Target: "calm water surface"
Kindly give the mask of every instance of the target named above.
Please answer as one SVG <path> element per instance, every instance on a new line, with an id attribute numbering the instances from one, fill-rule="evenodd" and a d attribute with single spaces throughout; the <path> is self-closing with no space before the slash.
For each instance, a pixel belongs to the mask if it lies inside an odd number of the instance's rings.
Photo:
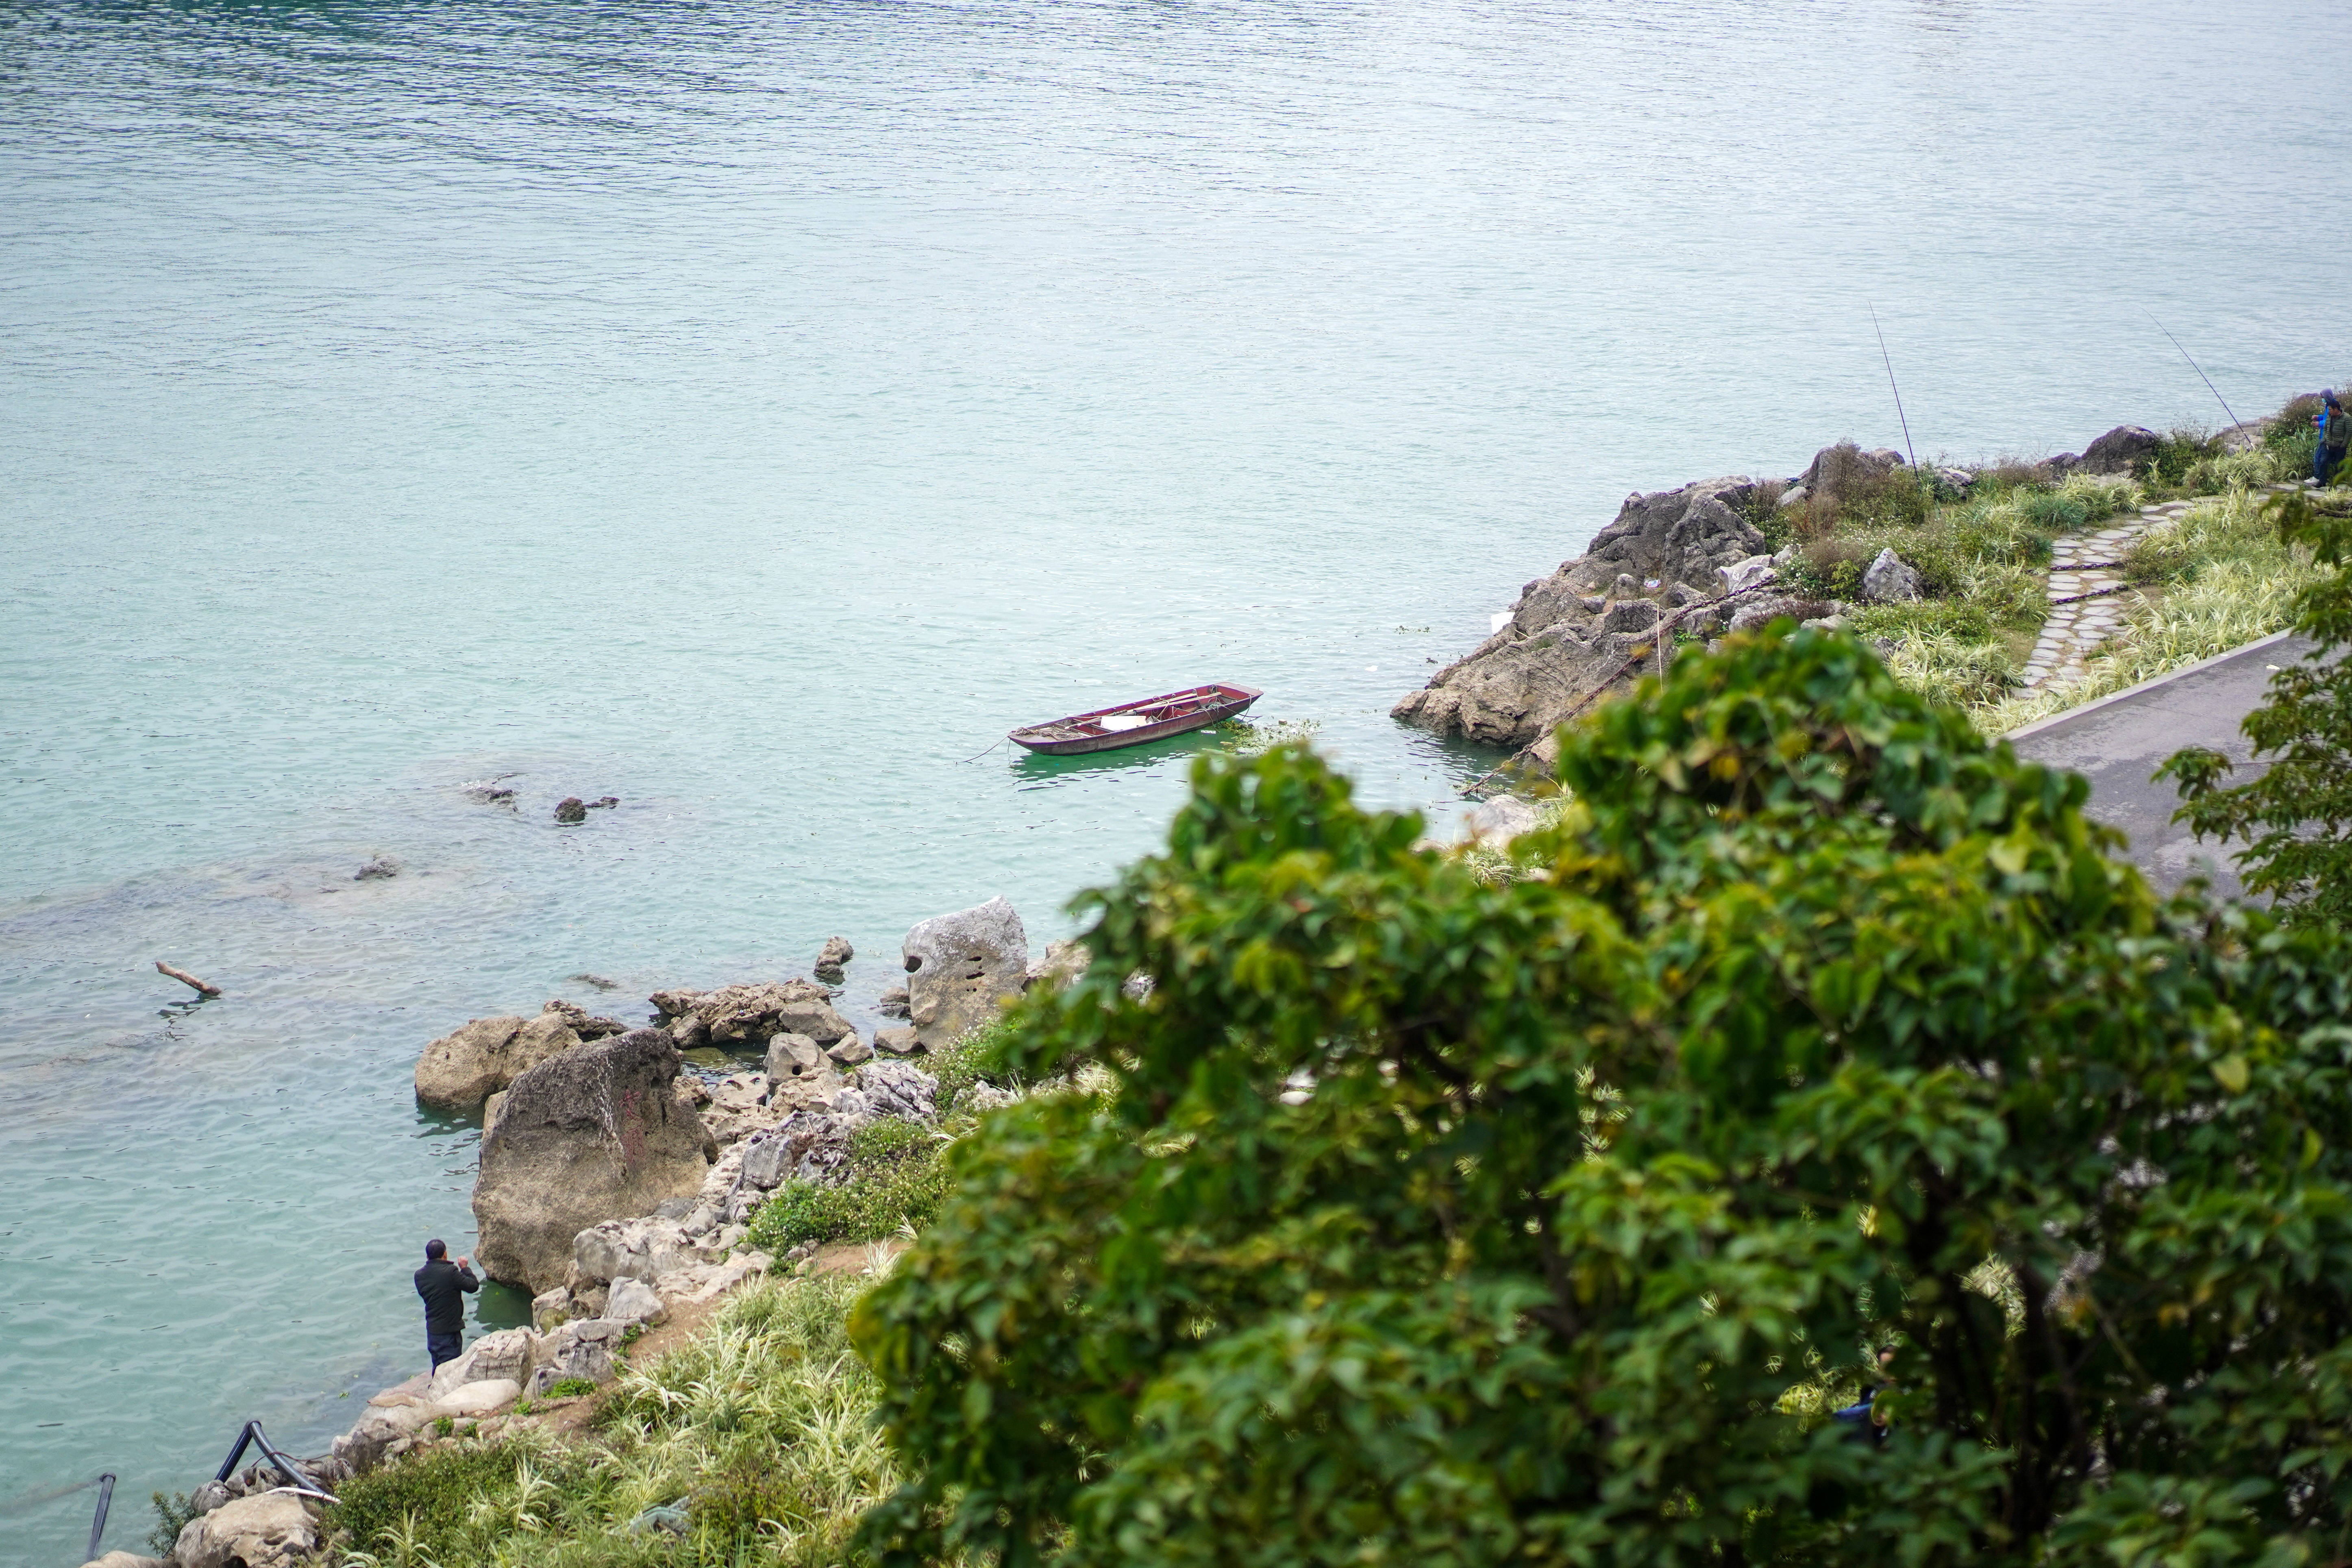
<path id="1" fill-rule="evenodd" d="M 0 13 L 0 1562 L 75 1563 L 90 1494 L 51 1495 L 109 1467 L 124 1477 L 116 1546 L 144 1534 L 146 1492 L 202 1479 L 248 1415 L 307 1452 L 423 1353 L 407 1273 L 428 1234 L 468 1247 L 473 1130 L 419 1116 L 407 1086 L 418 1047 L 468 1016 L 802 971 L 825 935 L 853 939 L 852 1001 L 869 1006 L 911 921 L 1003 892 L 1042 941 L 1068 930 L 1061 903 L 1152 843 L 1182 786 L 1187 744 L 1076 766 L 980 752 L 1013 724 L 1213 678 L 1265 687 L 1265 717 L 1313 721 L 1374 804 L 1442 806 L 1480 760 L 1390 724 L 1384 710 L 1641 489 L 1727 471 L 1792 472 L 1829 439 L 1900 444 L 1865 302 L 1877 304 L 1923 454 L 2077 448 L 2107 424 L 2211 418 L 2212 403 L 2147 318 L 2179 331 L 2242 414 L 2352 369 L 2340 304 L 2348 206 L 2339 2 L 1268 4 L 246 5 L 18 5 Z M 189 1010 L 155 958 L 212 976 L 228 998 Z M 549 811 L 571 793 L 625 803 L 562 831 Z M 470 805 L 460 784 L 510 773 L 514 812 Z M 394 881 L 351 879 L 378 852 L 406 867 Z"/>

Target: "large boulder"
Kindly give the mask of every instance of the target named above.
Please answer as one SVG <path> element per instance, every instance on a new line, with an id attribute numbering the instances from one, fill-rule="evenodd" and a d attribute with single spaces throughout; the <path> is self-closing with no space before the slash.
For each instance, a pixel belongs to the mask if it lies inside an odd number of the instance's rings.
<path id="1" fill-rule="evenodd" d="M 520 1384 L 526 1379 L 540 1352 L 540 1337 L 530 1329 L 515 1328 L 487 1334 L 465 1350 L 457 1358 L 436 1369 L 421 1396 L 426 1400 L 438 1400 L 464 1385 L 485 1381 L 506 1380 Z"/>
<path id="2" fill-rule="evenodd" d="M 927 920 L 911 928 L 902 945 L 913 1026 L 919 1044 L 934 1051 L 999 1016 L 1002 1003 L 1018 996 L 1026 984 L 1029 957 L 1024 929 L 1014 908 L 1000 895 L 979 906 Z"/>
<path id="3" fill-rule="evenodd" d="M 1807 498 L 1833 506 L 1839 501 L 1882 484 L 1891 474 L 1906 466 L 1902 455 L 1888 449 L 1864 451 L 1853 441 L 1843 441 L 1819 450 L 1799 482 Z"/>
<path id="4" fill-rule="evenodd" d="M 190 1521 L 181 1531 L 174 1544 L 173 1560 L 179 1568 L 293 1568 L 315 1552 L 320 1541 L 317 1522 L 303 1500 L 289 1493 L 275 1491 L 236 1500 Z"/>
<path id="5" fill-rule="evenodd" d="M 565 1322 L 548 1337 L 546 1356 L 533 1372 L 526 1391 L 534 1397 L 543 1397 L 557 1384 L 575 1378 L 599 1384 L 611 1380 L 616 1374 L 614 1357 L 621 1350 L 629 1324 L 614 1320 L 597 1318 Z"/>
<path id="6" fill-rule="evenodd" d="M 483 1140 L 473 1204 L 481 1239 L 476 1255 L 489 1278 L 538 1293 L 563 1281 L 572 1265 L 573 1239 L 581 1230 L 604 1221 L 646 1214 L 668 1199 L 692 1196 L 703 1184 L 710 1139 L 693 1109 L 674 1093 L 680 1060 L 667 1031 L 642 1029 L 576 1047 L 522 1074 L 512 1083 L 497 1125 Z"/>
<path id="7" fill-rule="evenodd" d="M 1867 603 L 1888 604 L 1915 601 L 1921 597 L 1922 579 L 1917 570 L 1901 559 L 1890 547 L 1883 549 L 1864 574 L 1860 586 L 1861 598 Z"/>
<path id="8" fill-rule="evenodd" d="M 1723 478 L 1627 498 L 1616 520 L 1594 537 L 1588 551 L 1550 575 L 1525 584 L 1508 622 L 1474 650 L 1395 704 L 1392 716 L 1437 732 L 1497 746 L 1529 747 L 1548 758 L 1557 724 L 1611 686 L 1631 686 L 1656 645 L 1661 622 L 1670 617 L 1696 630 L 1685 607 L 1724 593 L 1727 573 L 1759 574 L 1746 564 L 1769 555 L 1769 542 L 1748 519 L 1758 488 L 1746 478 Z"/>
<path id="9" fill-rule="evenodd" d="M 2161 447 L 2161 437 L 2146 427 L 2130 426 L 2116 427 L 2094 440 L 2081 456 L 2079 467 L 2083 471 L 2098 474 L 2126 474 L 2143 472 L 2152 463 Z"/>
<path id="10" fill-rule="evenodd" d="M 541 1062 L 578 1047 L 583 1042 L 561 1013 L 546 1012 L 532 1019 L 502 1016 L 474 1020 L 427 1046 L 414 1068 L 417 1100 L 434 1109 L 452 1111 L 471 1110 Z"/>

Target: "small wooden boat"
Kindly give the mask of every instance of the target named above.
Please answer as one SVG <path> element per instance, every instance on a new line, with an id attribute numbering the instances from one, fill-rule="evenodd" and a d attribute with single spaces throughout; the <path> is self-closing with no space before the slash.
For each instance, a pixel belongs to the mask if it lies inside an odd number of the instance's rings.
<path id="1" fill-rule="evenodd" d="M 1213 683 L 1012 731 L 1008 738 L 1031 751 L 1054 755 L 1079 754 L 1128 747 L 1204 728 L 1244 712 L 1263 694 L 1258 689 Z"/>

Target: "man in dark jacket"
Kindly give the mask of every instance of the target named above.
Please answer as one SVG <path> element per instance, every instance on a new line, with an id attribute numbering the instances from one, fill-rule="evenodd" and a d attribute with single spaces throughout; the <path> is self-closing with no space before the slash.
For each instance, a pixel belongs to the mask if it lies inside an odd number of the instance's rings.
<path id="1" fill-rule="evenodd" d="M 433 1368 L 457 1358 L 460 1354 L 464 1312 L 463 1294 L 478 1291 L 480 1282 L 470 1268 L 470 1258 L 461 1258 L 453 1264 L 446 1259 L 445 1243 L 436 1237 L 426 1244 L 426 1263 L 415 1273 L 415 1289 L 425 1304 L 428 1354 Z"/>

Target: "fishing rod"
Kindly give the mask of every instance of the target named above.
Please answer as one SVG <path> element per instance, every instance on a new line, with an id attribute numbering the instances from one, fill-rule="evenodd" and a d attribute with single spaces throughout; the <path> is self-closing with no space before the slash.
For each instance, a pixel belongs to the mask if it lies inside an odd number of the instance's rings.
<path id="1" fill-rule="evenodd" d="M 1907 416 L 1904 411 L 1883 331 L 1875 314 L 1874 304 L 1866 301 L 1881 349 L 1906 440 L 1906 449 L 1915 477 L 1918 472 L 1916 452 L 1907 426 Z"/>
<path id="2" fill-rule="evenodd" d="M 2153 314 L 2152 310 L 2147 310 L 2152 323 L 2157 325 L 2198 374 L 2223 408 L 2233 427 L 2237 426 L 2240 423 L 2214 384 L 2178 340 Z"/>

